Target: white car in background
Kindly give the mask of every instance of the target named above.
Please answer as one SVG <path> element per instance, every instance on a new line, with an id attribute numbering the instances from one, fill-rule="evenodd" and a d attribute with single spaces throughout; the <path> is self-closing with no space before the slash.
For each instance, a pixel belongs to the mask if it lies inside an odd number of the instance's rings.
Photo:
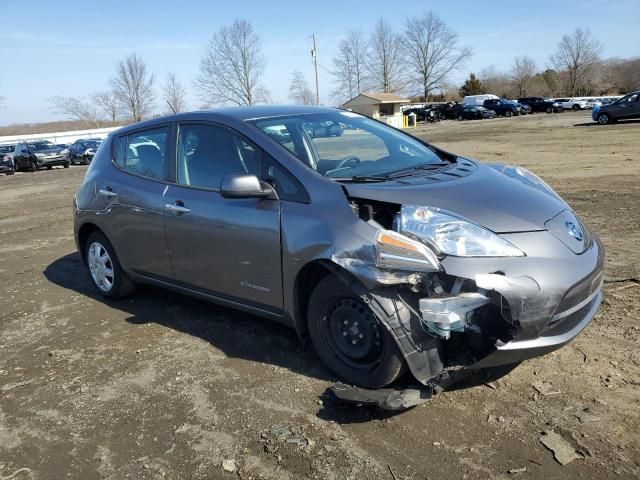
<path id="1" fill-rule="evenodd" d="M 565 110 L 571 110 L 576 111 L 585 109 L 589 108 L 586 101 L 573 98 L 557 98 L 553 101 L 560 103 Z"/>
<path id="2" fill-rule="evenodd" d="M 586 102 L 587 106 L 587 108 L 592 109 L 597 106 L 599 106 L 603 103 L 602 102 L 600 99 L 596 98 L 591 98 L 593 99 L 585 99 L 584 101 Z"/>

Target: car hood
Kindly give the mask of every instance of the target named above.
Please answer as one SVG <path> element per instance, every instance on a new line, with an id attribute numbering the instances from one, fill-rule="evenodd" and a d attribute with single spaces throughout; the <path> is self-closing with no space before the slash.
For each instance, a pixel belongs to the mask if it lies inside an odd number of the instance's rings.
<path id="1" fill-rule="evenodd" d="M 61 153 L 63 149 L 58 147 L 54 148 L 36 151 L 33 153 L 48 155 L 56 154 Z"/>
<path id="2" fill-rule="evenodd" d="M 377 201 L 381 201 L 399 204 L 429 206 L 445 209 L 459 215 L 496 233 L 536 231 L 548 229 L 545 224 L 548 220 L 569 207 L 561 198 L 539 179 L 525 170 L 500 164 L 486 165 L 460 158 L 457 163 L 435 172 L 419 171 L 414 175 L 387 182 L 373 183 L 346 183 L 345 187 L 349 196 Z"/>

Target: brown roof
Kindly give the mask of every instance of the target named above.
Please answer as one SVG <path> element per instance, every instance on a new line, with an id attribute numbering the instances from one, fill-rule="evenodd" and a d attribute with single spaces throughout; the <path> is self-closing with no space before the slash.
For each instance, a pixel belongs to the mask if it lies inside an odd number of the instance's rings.
<path id="1" fill-rule="evenodd" d="M 368 92 L 364 92 L 359 94 L 378 101 L 382 103 L 391 102 L 395 103 L 398 102 L 409 102 L 409 99 L 400 96 L 395 94 L 389 93 Z"/>

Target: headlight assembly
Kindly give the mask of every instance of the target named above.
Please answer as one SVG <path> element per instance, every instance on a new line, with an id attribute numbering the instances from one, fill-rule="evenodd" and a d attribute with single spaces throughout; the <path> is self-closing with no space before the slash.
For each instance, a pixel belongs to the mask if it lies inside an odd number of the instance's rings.
<path id="1" fill-rule="evenodd" d="M 403 205 L 397 220 L 397 227 L 400 233 L 416 238 L 428 245 L 438 254 L 442 254 L 461 257 L 509 257 L 524 256 L 524 253 L 507 241 L 490 231 L 453 214 L 436 208 L 417 206 Z"/>

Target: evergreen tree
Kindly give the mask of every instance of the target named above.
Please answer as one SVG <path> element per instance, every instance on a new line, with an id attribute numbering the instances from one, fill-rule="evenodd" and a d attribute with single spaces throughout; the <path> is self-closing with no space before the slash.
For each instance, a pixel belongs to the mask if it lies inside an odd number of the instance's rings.
<path id="1" fill-rule="evenodd" d="M 474 73 L 470 73 L 470 76 L 460 88 L 459 91 L 460 96 L 463 97 L 471 95 L 476 95 L 484 93 L 484 87 L 480 81 Z"/>

